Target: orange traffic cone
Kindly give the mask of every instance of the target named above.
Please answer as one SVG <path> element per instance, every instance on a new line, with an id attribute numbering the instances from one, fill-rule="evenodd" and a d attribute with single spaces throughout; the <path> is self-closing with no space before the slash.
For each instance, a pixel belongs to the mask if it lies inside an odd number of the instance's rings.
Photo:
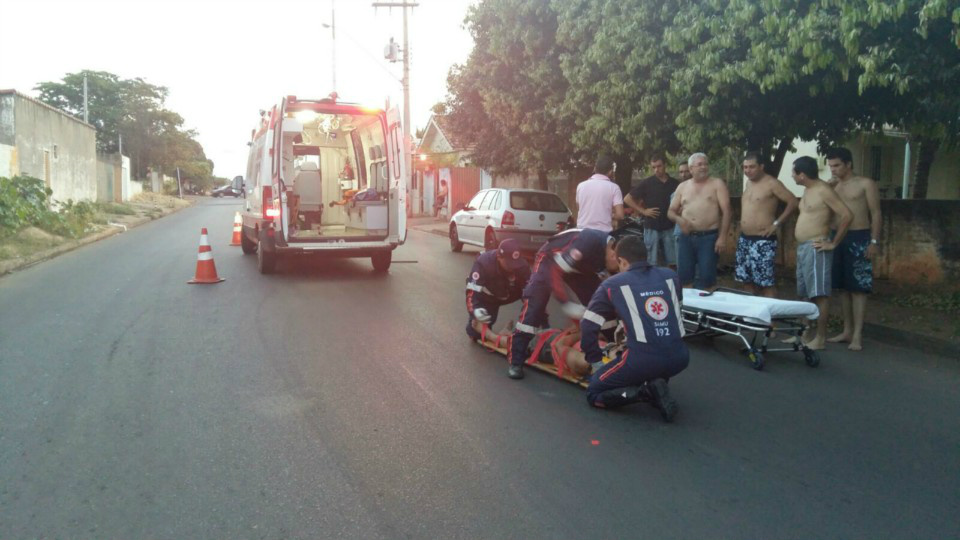
<path id="1" fill-rule="evenodd" d="M 225 280 L 218 277 L 213 259 L 212 250 L 208 241 L 206 228 L 202 228 L 195 276 L 192 280 L 188 281 L 189 284 L 216 284 Z"/>
<path id="2" fill-rule="evenodd" d="M 239 212 L 236 212 L 235 217 L 233 228 L 233 233 L 232 240 L 230 244 L 232 246 L 240 246 L 241 244 L 242 224 L 242 220 Z"/>

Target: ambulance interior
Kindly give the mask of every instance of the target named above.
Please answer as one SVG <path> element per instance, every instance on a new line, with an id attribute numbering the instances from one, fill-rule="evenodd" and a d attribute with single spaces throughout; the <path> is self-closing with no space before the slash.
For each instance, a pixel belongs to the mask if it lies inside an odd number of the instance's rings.
<path id="1" fill-rule="evenodd" d="M 284 120 L 282 145 L 286 200 L 284 223 L 289 241 L 314 241 L 333 238 L 352 240 L 381 239 L 388 235 L 388 188 L 387 151 L 383 128 L 377 115 L 329 114 L 304 110 L 288 113 Z"/>

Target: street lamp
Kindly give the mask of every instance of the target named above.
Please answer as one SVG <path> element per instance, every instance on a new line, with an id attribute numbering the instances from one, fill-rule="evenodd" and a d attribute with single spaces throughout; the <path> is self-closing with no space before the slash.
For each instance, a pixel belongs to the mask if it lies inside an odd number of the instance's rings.
<path id="1" fill-rule="evenodd" d="M 332 55 L 331 63 L 332 69 L 332 91 L 336 92 L 336 38 L 335 15 L 335 0 L 331 0 L 331 24 L 321 23 L 322 27 L 331 29 L 332 37 L 332 49 L 331 47 Z"/>

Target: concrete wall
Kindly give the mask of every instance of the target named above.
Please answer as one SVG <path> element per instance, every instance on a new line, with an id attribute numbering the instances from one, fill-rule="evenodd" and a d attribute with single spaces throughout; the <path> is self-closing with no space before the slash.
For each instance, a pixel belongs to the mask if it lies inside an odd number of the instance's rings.
<path id="1" fill-rule="evenodd" d="M 97 176 L 97 196 L 96 200 L 100 202 L 114 202 L 115 200 L 115 161 L 112 155 L 107 155 L 98 153 L 96 162 Z"/>
<path id="2" fill-rule="evenodd" d="M 880 242 L 881 252 L 874 266 L 874 276 L 879 279 L 887 279 L 898 283 L 919 284 L 940 284 L 956 289 L 960 283 L 960 201 L 906 200 L 881 200 L 882 225 Z M 777 258 L 778 265 L 789 275 L 794 273 L 796 243 L 793 236 L 796 218 L 796 213 L 783 226 Z M 740 197 L 733 197 L 731 203 L 734 215 L 732 229 L 725 253 L 721 257 L 721 264 L 734 265 L 735 259 L 736 239 L 739 235 Z"/>
<path id="3" fill-rule="evenodd" d="M 0 177 L 4 177 L 9 178 L 15 176 L 17 171 L 16 147 L 14 146 L 4 144 L 0 144 Z"/>
<path id="4" fill-rule="evenodd" d="M 97 153 L 97 200 L 103 202 L 122 202 L 129 201 L 131 196 L 130 161 L 128 157 L 115 154 L 105 154 Z"/>
<path id="5" fill-rule="evenodd" d="M 10 91 L 4 91 L 0 96 L 0 144 L 4 150 L 0 152 L 0 170 L 10 175 L 29 175 L 43 180 L 53 191 L 53 200 L 95 200 L 97 196 L 96 169 L 95 128 L 65 113 L 26 96 Z"/>

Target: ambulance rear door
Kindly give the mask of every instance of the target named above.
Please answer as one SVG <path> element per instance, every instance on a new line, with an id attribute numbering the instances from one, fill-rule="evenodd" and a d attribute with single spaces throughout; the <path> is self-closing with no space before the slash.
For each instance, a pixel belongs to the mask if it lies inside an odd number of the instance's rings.
<path id="1" fill-rule="evenodd" d="M 407 184 L 406 157 L 410 150 L 405 145 L 403 130 L 398 111 L 396 107 L 391 107 L 386 111 L 387 141 L 387 154 L 389 181 L 389 233 L 390 241 L 399 244 L 404 244 L 407 232 L 406 217 L 406 195 Z"/>

